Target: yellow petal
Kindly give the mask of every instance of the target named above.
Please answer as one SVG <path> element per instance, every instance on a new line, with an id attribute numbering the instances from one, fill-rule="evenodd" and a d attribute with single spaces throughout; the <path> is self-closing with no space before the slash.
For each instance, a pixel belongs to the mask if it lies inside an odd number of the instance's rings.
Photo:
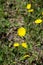
<path id="1" fill-rule="evenodd" d="M 15 44 L 12 46 L 17 47 L 19 46 L 19 43 L 15 42 L 17 43 L 13 43 Z"/>
<path id="2" fill-rule="evenodd" d="M 31 4 L 27 4 L 27 7 L 25 8 L 30 9 L 31 8 Z"/>
<path id="3" fill-rule="evenodd" d="M 28 47 L 27 43 L 23 42 L 21 45 L 23 46 L 21 47 L 27 48 L 28 48 Z"/>
<path id="4" fill-rule="evenodd" d="M 30 55 L 24 55 L 24 58 L 30 57 Z"/>
<path id="5" fill-rule="evenodd" d="M 23 27 L 22 27 L 17 30 L 17 34 L 21 37 L 25 36 L 26 32 L 26 29 Z"/>
<path id="6" fill-rule="evenodd" d="M 36 19 L 35 22 L 37 24 L 42 22 L 42 19 Z"/>
<path id="7" fill-rule="evenodd" d="M 34 9 L 30 9 L 30 10 L 27 11 L 29 12 L 34 12 Z"/>

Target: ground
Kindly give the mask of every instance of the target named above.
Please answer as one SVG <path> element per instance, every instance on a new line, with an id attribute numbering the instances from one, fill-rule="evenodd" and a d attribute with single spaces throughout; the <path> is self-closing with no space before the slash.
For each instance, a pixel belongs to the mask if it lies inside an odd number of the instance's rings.
<path id="1" fill-rule="evenodd" d="M 43 0 L 0 0 L 0 65 L 43 65 Z M 22 27 L 23 27 L 26 29 L 26 35 L 22 37 L 21 37 L 17 34 L 17 30 Z M 27 8 L 26 9 L 27 4 L 31 4 L 31 8 L 35 10 L 33 12 L 29 12 Z M 26 42 L 28 46 L 28 48 L 24 48 L 21 46 L 22 42 Z M 36 18 L 37 19 L 42 19 L 42 22 L 40 23 L 35 23 Z M 15 47 L 12 45 L 16 42 L 17 42 L 21 45 L 17 47 Z M 28 57 L 25 56 L 26 54 L 27 56 Z"/>

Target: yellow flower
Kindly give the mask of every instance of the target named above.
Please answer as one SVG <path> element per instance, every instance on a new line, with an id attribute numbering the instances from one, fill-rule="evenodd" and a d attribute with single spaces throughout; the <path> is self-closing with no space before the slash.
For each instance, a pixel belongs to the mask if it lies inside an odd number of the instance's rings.
<path id="1" fill-rule="evenodd" d="M 42 14 L 43 16 L 43 11 Z"/>
<path id="2" fill-rule="evenodd" d="M 28 48 L 28 47 L 27 43 L 23 42 L 21 45 L 23 46 L 21 47 L 27 48 Z"/>
<path id="3" fill-rule="evenodd" d="M 21 37 L 25 36 L 26 32 L 26 29 L 22 27 L 17 30 L 17 34 Z"/>
<path id="4" fill-rule="evenodd" d="M 24 58 L 30 57 L 30 55 L 24 55 Z"/>
<path id="5" fill-rule="evenodd" d="M 28 12 L 33 12 L 34 10 L 35 9 L 32 9 L 28 10 Z"/>
<path id="6" fill-rule="evenodd" d="M 27 8 L 26 6 L 27 9 L 31 9 L 31 4 L 27 4 Z"/>
<path id="7" fill-rule="evenodd" d="M 35 22 L 37 24 L 42 22 L 42 19 L 36 19 Z"/>
<path id="8" fill-rule="evenodd" d="M 13 43 L 15 44 L 12 46 L 17 47 L 19 46 L 19 43 L 15 42 L 17 43 Z"/>
<path id="9" fill-rule="evenodd" d="M 25 60 L 25 59 L 30 57 L 31 56 L 27 54 L 23 56 L 21 56 L 20 60 Z"/>

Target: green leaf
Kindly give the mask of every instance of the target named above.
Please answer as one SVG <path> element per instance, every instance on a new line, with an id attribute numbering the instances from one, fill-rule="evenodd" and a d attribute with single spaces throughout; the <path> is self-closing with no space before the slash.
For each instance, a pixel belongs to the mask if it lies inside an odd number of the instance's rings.
<path id="1" fill-rule="evenodd" d="M 0 63 L 2 60 L 2 56 L 0 56 Z"/>

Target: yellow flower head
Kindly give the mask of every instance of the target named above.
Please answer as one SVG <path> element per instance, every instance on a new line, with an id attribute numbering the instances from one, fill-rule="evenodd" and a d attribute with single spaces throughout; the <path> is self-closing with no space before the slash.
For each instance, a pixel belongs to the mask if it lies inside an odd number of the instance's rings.
<path id="1" fill-rule="evenodd" d="M 35 22 L 37 24 L 42 22 L 42 20 L 40 19 L 36 19 Z"/>
<path id="2" fill-rule="evenodd" d="M 31 4 L 27 4 L 27 8 L 26 6 L 27 9 L 31 9 Z"/>
<path id="3" fill-rule="evenodd" d="M 19 43 L 13 43 L 15 44 L 12 46 L 17 47 L 19 46 Z"/>
<path id="4" fill-rule="evenodd" d="M 32 9 L 28 10 L 28 12 L 33 12 L 34 10 L 35 9 Z"/>
<path id="5" fill-rule="evenodd" d="M 21 47 L 27 48 L 28 48 L 28 47 L 27 43 L 23 42 L 21 45 L 23 46 Z"/>
<path id="6" fill-rule="evenodd" d="M 24 55 L 24 58 L 30 57 L 30 55 Z"/>
<path id="7" fill-rule="evenodd" d="M 17 30 L 17 34 L 21 37 L 25 36 L 26 32 L 26 29 L 22 27 Z"/>

